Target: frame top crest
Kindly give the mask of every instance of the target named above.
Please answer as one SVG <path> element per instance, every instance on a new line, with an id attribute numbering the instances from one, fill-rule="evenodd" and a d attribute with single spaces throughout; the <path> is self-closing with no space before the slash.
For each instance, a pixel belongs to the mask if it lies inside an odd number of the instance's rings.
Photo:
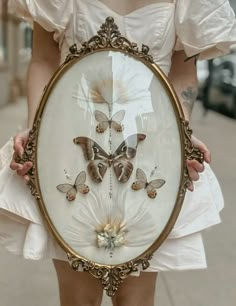
<path id="1" fill-rule="evenodd" d="M 70 54 L 67 56 L 66 61 L 67 62 L 73 59 L 93 52 L 97 50 L 102 50 L 111 49 L 123 51 L 133 55 L 141 59 L 143 59 L 153 64 L 153 57 L 149 53 L 150 48 L 146 45 L 142 44 L 141 51 L 138 47 L 137 43 L 130 42 L 126 37 L 122 36 L 115 22 L 113 17 L 107 17 L 104 23 L 100 26 L 100 30 L 98 30 L 97 35 L 94 36 L 86 42 L 82 43 L 81 47 L 82 48 L 78 49 L 76 44 L 74 44 L 69 48 Z"/>

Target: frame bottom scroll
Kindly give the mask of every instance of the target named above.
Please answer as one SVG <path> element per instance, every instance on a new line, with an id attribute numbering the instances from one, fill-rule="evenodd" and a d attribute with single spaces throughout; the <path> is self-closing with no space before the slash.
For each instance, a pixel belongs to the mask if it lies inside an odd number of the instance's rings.
<path id="1" fill-rule="evenodd" d="M 107 266 L 99 265 L 81 258 L 78 258 L 68 253 L 67 256 L 70 264 L 73 270 L 77 271 L 82 270 L 80 271 L 88 272 L 94 277 L 100 280 L 103 288 L 110 297 L 114 296 L 118 289 L 120 285 L 130 274 L 139 270 L 140 265 L 144 271 L 150 266 L 150 261 L 153 255 L 154 254 L 146 254 L 145 257 L 120 265 L 114 266 Z"/>

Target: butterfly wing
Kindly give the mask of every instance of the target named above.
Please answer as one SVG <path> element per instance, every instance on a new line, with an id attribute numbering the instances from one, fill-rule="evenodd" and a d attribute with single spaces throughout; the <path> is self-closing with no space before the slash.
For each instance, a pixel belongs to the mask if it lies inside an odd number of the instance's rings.
<path id="1" fill-rule="evenodd" d="M 83 151 L 84 156 L 86 160 L 106 160 L 110 157 L 109 156 L 96 142 L 91 139 L 87 137 L 78 137 L 73 139 L 74 143 L 80 145 Z"/>
<path id="2" fill-rule="evenodd" d="M 161 179 L 157 179 L 152 181 L 148 184 L 148 185 L 156 189 L 158 189 L 162 187 L 166 182 L 165 180 Z"/>
<path id="3" fill-rule="evenodd" d="M 89 191 L 89 187 L 85 184 L 86 178 L 86 173 L 87 172 L 83 171 L 81 172 L 80 172 L 75 181 L 75 187 L 77 191 L 78 193 L 78 191 L 83 194 L 87 194 Z"/>
<path id="4" fill-rule="evenodd" d="M 88 165 L 88 172 L 92 180 L 98 183 L 102 182 L 104 176 L 107 169 L 107 165 L 106 164 L 110 156 L 94 141 L 92 139 L 85 137 L 78 137 L 74 139 L 74 143 L 81 145 L 84 155 L 85 159 L 91 161 Z"/>
<path id="5" fill-rule="evenodd" d="M 125 110 L 121 110 L 117 112 L 112 116 L 112 120 L 115 121 L 121 122 L 124 118 L 125 116 Z"/>
<path id="6" fill-rule="evenodd" d="M 133 166 L 131 162 L 124 158 L 118 158 L 120 159 L 116 159 L 113 163 L 113 167 L 117 178 L 119 182 L 124 183 L 126 183 L 129 179 L 131 175 L 133 170 Z"/>
<path id="7" fill-rule="evenodd" d="M 135 134 L 126 138 L 117 149 L 113 155 L 112 154 L 113 166 L 114 170 L 117 177 L 118 181 L 124 183 L 128 181 L 132 173 L 133 169 L 133 165 L 128 160 L 135 157 L 138 144 L 138 143 L 146 138 L 146 135 L 142 134 Z"/>
<path id="8" fill-rule="evenodd" d="M 86 173 L 87 172 L 84 171 L 80 172 L 76 178 L 75 182 L 75 186 L 77 186 L 85 183 L 86 179 Z"/>
<path id="9" fill-rule="evenodd" d="M 101 161 L 91 161 L 88 165 L 87 169 L 90 176 L 93 181 L 97 183 L 101 183 L 106 172 L 107 168 L 107 164 L 105 162 Z"/>
<path id="10" fill-rule="evenodd" d="M 94 114 L 95 114 L 95 119 L 100 123 L 96 126 L 96 130 L 98 133 L 102 133 L 108 128 L 109 124 L 109 120 L 108 118 L 103 112 L 99 111 L 96 110 Z"/>
<path id="11" fill-rule="evenodd" d="M 156 198 L 157 193 L 156 189 L 158 189 L 162 187 L 165 183 L 165 180 L 161 179 L 157 179 L 155 180 L 154 180 L 148 183 L 148 184 L 146 188 L 148 196 L 153 199 Z"/>
<path id="12" fill-rule="evenodd" d="M 116 150 L 114 154 L 113 153 L 113 158 L 118 158 L 123 157 L 127 159 L 131 159 L 135 157 L 136 155 L 137 147 L 140 141 L 143 141 L 146 137 L 146 135 L 144 134 L 135 134 L 126 138 L 120 145 Z"/>
<path id="13" fill-rule="evenodd" d="M 143 170 L 139 168 L 137 168 L 136 172 L 136 176 L 137 180 L 142 182 L 146 184 L 147 183 L 147 179 L 145 174 Z"/>
<path id="14" fill-rule="evenodd" d="M 108 117 L 102 112 L 97 110 L 94 112 L 95 118 L 98 122 L 109 121 Z"/>
<path id="15" fill-rule="evenodd" d="M 66 197 L 68 201 L 72 201 L 76 199 L 77 190 L 76 189 L 74 185 L 68 192 L 67 191 Z"/>
<path id="16" fill-rule="evenodd" d="M 124 128 L 122 124 L 121 123 L 121 122 L 124 118 L 125 114 L 125 110 L 121 110 L 117 112 L 112 116 L 111 125 L 117 132 L 122 132 Z"/>
<path id="17" fill-rule="evenodd" d="M 136 191 L 137 190 L 139 190 L 145 188 L 147 183 L 147 179 L 145 174 L 143 170 L 139 168 L 136 171 L 136 175 L 137 181 L 136 181 L 132 184 L 131 188 Z"/>
<path id="18" fill-rule="evenodd" d="M 66 197 L 68 201 L 72 201 L 75 200 L 77 191 L 73 185 L 69 184 L 65 183 L 67 184 L 61 184 L 57 186 L 57 189 L 62 192 L 65 193 L 66 193 Z"/>
<path id="19" fill-rule="evenodd" d="M 67 193 L 72 187 L 73 189 L 73 185 L 66 183 L 65 184 L 61 184 L 56 187 L 58 190 L 64 193 Z"/>

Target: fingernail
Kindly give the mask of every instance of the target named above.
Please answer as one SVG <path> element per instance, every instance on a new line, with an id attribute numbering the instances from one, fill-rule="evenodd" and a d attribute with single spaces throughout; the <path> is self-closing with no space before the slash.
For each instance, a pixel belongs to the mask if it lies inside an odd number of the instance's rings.
<path id="1" fill-rule="evenodd" d="M 30 179 L 28 178 L 30 177 L 24 177 L 25 184 L 26 183 L 28 183 Z"/>

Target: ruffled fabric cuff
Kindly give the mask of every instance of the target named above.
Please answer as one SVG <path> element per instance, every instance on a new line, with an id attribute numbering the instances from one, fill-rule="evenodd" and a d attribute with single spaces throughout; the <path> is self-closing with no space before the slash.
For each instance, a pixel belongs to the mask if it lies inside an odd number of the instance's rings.
<path id="1" fill-rule="evenodd" d="M 175 19 L 177 39 L 175 50 L 184 50 L 187 56 L 190 57 L 199 54 L 199 59 L 208 59 L 220 56 L 230 52 L 231 46 L 236 43 L 236 24 L 235 15 L 228 1 L 222 0 L 216 0 L 211 2 L 204 0 L 198 0 L 194 1 L 186 0 L 178 0 L 176 6 L 176 12 Z"/>

